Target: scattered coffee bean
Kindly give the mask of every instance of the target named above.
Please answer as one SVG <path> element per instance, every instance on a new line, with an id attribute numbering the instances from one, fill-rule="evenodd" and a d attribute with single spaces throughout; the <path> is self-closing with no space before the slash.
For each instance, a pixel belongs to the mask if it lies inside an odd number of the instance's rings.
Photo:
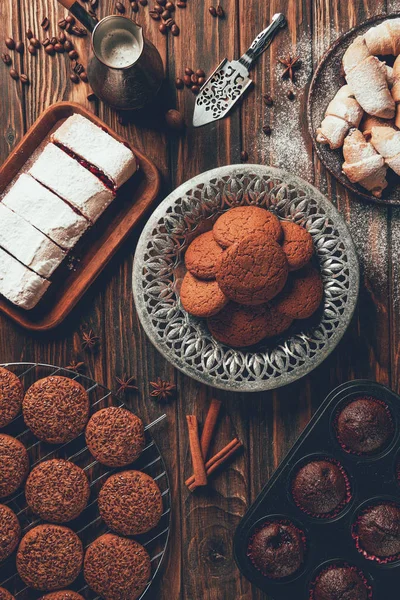
<path id="1" fill-rule="evenodd" d="M 90 6 L 92 10 L 93 11 L 97 9 L 98 5 L 98 0 L 90 0 Z"/>
<path id="2" fill-rule="evenodd" d="M 9 37 L 5 39 L 5 43 L 6 47 L 10 50 L 14 50 L 15 48 L 15 41 L 13 38 Z"/>
<path id="3" fill-rule="evenodd" d="M 172 28 L 175 24 L 175 23 L 174 19 L 170 18 L 166 20 L 165 23 L 167 26 L 168 27 L 172 30 Z"/>
<path id="4" fill-rule="evenodd" d="M 164 11 L 164 8 L 158 4 L 155 4 L 154 9 L 160 16 Z"/>
<path id="5" fill-rule="evenodd" d="M 177 131 L 183 130 L 185 126 L 185 122 L 182 114 L 178 111 L 173 109 L 169 109 L 165 115 L 165 120 L 168 127 Z"/>
<path id="6" fill-rule="evenodd" d="M 116 2 L 115 9 L 116 7 L 117 12 L 121 13 L 119 14 L 124 14 L 126 9 L 125 10 L 125 6 L 120 2 Z"/>
<path id="7" fill-rule="evenodd" d="M 87 72 L 82 72 L 81 74 L 80 72 L 80 77 L 81 81 L 85 82 L 83 83 L 88 83 L 88 77 L 86 73 Z"/>
<path id="8" fill-rule="evenodd" d="M 58 21 L 58 26 L 62 29 L 64 30 L 66 28 L 67 24 L 67 23 L 66 19 L 62 19 Z"/>
<path id="9" fill-rule="evenodd" d="M 165 21 L 166 21 L 171 18 L 171 14 L 168 10 L 164 10 L 161 14 L 161 18 Z"/>
<path id="10" fill-rule="evenodd" d="M 192 93 L 196 95 L 200 92 L 200 90 L 199 86 L 195 85 L 194 84 L 191 88 Z"/>
<path id="11" fill-rule="evenodd" d="M 31 28 L 28 28 L 26 32 L 26 36 L 29 41 L 33 36 L 33 32 Z"/>
<path id="12" fill-rule="evenodd" d="M 216 9 L 216 13 L 219 18 L 223 18 L 225 15 L 224 9 L 223 9 L 221 5 L 218 5 Z"/>
<path id="13" fill-rule="evenodd" d="M 214 6 L 210 6 L 209 8 L 209 12 L 211 15 L 211 16 L 215 17 L 217 16 L 217 12 L 215 7 Z"/>
<path id="14" fill-rule="evenodd" d="M 28 47 L 28 50 L 31 55 L 35 56 L 37 54 L 37 50 L 31 43 Z"/>
<path id="15" fill-rule="evenodd" d="M 41 43 L 43 47 L 45 47 L 49 45 L 50 44 L 50 40 L 49 38 L 45 38 Z"/>
<path id="16" fill-rule="evenodd" d="M 203 78 L 205 77 L 205 73 L 204 70 L 200 69 L 197 69 L 196 72 L 195 72 L 198 77 L 203 77 Z"/>
<path id="17" fill-rule="evenodd" d="M 64 44 L 65 51 L 69 53 L 71 51 L 74 49 L 73 43 L 69 40 L 67 39 Z"/>
<path id="18" fill-rule="evenodd" d="M 42 20 L 41 25 L 41 26 L 46 32 L 49 29 L 50 23 L 49 19 L 46 17 Z"/>
<path id="19" fill-rule="evenodd" d="M 59 34 L 58 39 L 59 43 L 64 44 L 65 44 L 66 40 L 66 36 L 64 32 L 63 31 Z"/>
<path id="20" fill-rule="evenodd" d="M 198 83 L 201 87 L 204 84 L 206 80 L 205 77 L 199 77 L 198 79 Z"/>
<path id="21" fill-rule="evenodd" d="M 53 46 L 54 45 L 58 43 L 58 41 L 57 37 L 53 36 L 54 37 L 50 38 L 50 42 Z"/>
<path id="22" fill-rule="evenodd" d="M 193 74 L 193 70 L 191 68 L 187 67 L 185 69 L 185 74 L 191 76 Z"/>
<path id="23" fill-rule="evenodd" d="M 164 36 L 167 33 L 168 29 L 168 28 L 165 23 L 161 23 L 159 26 L 159 30 Z"/>
<path id="24" fill-rule="evenodd" d="M 83 64 L 77 62 L 74 67 L 73 70 L 76 74 L 80 75 L 81 74 L 85 71 Z"/>
<path id="25" fill-rule="evenodd" d="M 86 28 L 79 26 L 76 25 L 71 27 L 71 33 L 79 37 L 83 37 L 87 36 L 87 32 Z"/>
<path id="26" fill-rule="evenodd" d="M 247 162 L 249 158 L 247 151 L 243 150 L 242 149 L 240 156 L 241 163 L 242 162 Z"/>
<path id="27" fill-rule="evenodd" d="M 294 90 L 289 90 L 287 93 L 287 97 L 289 100 L 293 100 L 295 99 L 295 95 L 293 91 Z"/>
<path id="28" fill-rule="evenodd" d="M 97 96 L 93 93 L 95 92 L 92 92 L 87 95 L 87 99 L 89 102 L 93 102 L 97 100 Z"/>
<path id="29" fill-rule="evenodd" d="M 67 23 L 66 26 L 65 31 L 69 33 L 71 33 L 73 25 L 71 23 Z"/>
<path id="30" fill-rule="evenodd" d="M 20 77 L 21 83 L 24 85 L 29 85 L 30 81 L 27 75 L 25 74 L 21 74 Z"/>
<path id="31" fill-rule="evenodd" d="M 154 10 L 150 10 L 149 13 L 150 17 L 154 20 L 156 21 L 160 20 L 160 16 L 158 12 Z"/>
<path id="32" fill-rule="evenodd" d="M 65 52 L 64 46 L 60 43 L 58 41 L 55 45 L 54 43 L 54 48 L 55 52 L 56 52 L 60 54 Z"/>
<path id="33" fill-rule="evenodd" d="M 272 132 L 271 127 L 268 125 L 264 125 L 263 128 L 263 132 L 266 134 L 264 135 L 270 136 Z"/>
<path id="34" fill-rule="evenodd" d="M 184 87 L 184 83 L 183 79 L 182 79 L 178 77 L 175 81 L 175 87 L 178 89 L 182 89 Z"/>
<path id="35" fill-rule="evenodd" d="M 2 53 L 1 58 L 4 64 L 8 66 L 12 64 L 12 60 L 9 54 Z"/>
<path id="36" fill-rule="evenodd" d="M 10 71 L 10 75 L 12 79 L 17 80 L 19 79 L 19 75 L 17 71 L 13 68 L 11 68 Z"/>
<path id="37" fill-rule="evenodd" d="M 167 0 L 163 0 L 156 2 L 161 6 L 165 6 L 167 2 Z"/>
<path id="38" fill-rule="evenodd" d="M 196 74 L 194 72 L 191 76 L 191 82 L 194 84 L 198 84 L 198 78 Z"/>
<path id="39" fill-rule="evenodd" d="M 273 104 L 273 99 L 271 95 L 269 94 L 265 94 L 263 97 L 264 101 L 267 106 L 272 106 Z"/>
<path id="40" fill-rule="evenodd" d="M 30 41 L 30 46 L 31 44 L 34 48 L 39 49 L 41 44 L 40 45 L 40 41 L 37 38 L 33 37 Z"/>
<path id="41" fill-rule="evenodd" d="M 189 75 L 185 75 L 183 78 L 184 83 L 187 87 L 191 87 L 192 83 L 191 81 L 191 77 Z"/>
<path id="42" fill-rule="evenodd" d="M 148 0 L 139 0 L 139 4 L 144 7 L 148 5 Z"/>
<path id="43" fill-rule="evenodd" d="M 75 18 L 71 15 L 68 15 L 65 19 L 66 23 L 69 24 L 74 25 L 76 22 Z"/>
<path id="44" fill-rule="evenodd" d="M 54 46 L 52 44 L 48 43 L 45 47 L 45 51 L 47 55 L 53 56 L 55 53 Z"/>
<path id="45" fill-rule="evenodd" d="M 165 6 L 165 9 L 169 11 L 170 12 L 174 12 L 175 10 L 175 4 L 170 1 L 168 1 Z"/>
<path id="46" fill-rule="evenodd" d="M 178 25 L 174 24 L 171 28 L 171 32 L 173 36 L 179 36 L 180 32 L 180 27 L 179 29 Z"/>
<path id="47" fill-rule="evenodd" d="M 22 41 L 18 41 L 16 44 L 15 50 L 20 54 L 23 54 L 25 49 L 25 46 L 23 42 Z"/>
<path id="48" fill-rule="evenodd" d="M 139 5 L 137 1 L 133 1 L 132 3 L 131 1 L 131 7 L 133 12 L 136 13 L 139 11 Z"/>
<path id="49" fill-rule="evenodd" d="M 178 8 L 186 8 L 187 5 L 185 1 L 183 0 L 179 0 L 176 5 L 177 5 Z"/>
<path id="50" fill-rule="evenodd" d="M 71 73 L 70 76 L 70 81 L 71 79 L 72 83 L 77 84 L 81 81 L 80 80 L 79 76 L 75 73 Z"/>
<path id="51" fill-rule="evenodd" d="M 78 55 L 77 51 L 73 49 L 69 53 L 68 51 L 68 55 L 71 60 L 76 60 L 78 59 Z"/>

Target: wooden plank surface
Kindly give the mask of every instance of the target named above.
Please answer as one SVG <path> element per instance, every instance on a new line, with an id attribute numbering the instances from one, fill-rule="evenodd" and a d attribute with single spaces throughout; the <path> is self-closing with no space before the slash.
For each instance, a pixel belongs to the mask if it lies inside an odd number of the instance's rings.
<path id="1" fill-rule="evenodd" d="M 220 20 L 210 17 L 207 2 L 188 0 L 187 8 L 176 12 L 182 35 L 163 37 L 149 14 L 150 6 L 142 7 L 134 17 L 161 53 L 167 75 L 159 102 L 146 114 L 130 116 L 128 125 L 119 124 L 117 114 L 109 108 L 87 101 L 88 85 L 73 86 L 69 78 L 71 66 L 66 56 L 47 57 L 41 49 L 35 58 L 26 52 L 18 68 L 30 75 L 31 85 L 24 90 L 9 77 L 6 67 L 0 62 L 0 160 L 4 160 L 17 141 L 45 108 L 57 100 L 74 100 L 87 106 L 154 160 L 164 177 L 161 197 L 189 178 L 215 166 L 239 162 L 241 149 L 248 152 L 250 162 L 275 165 L 292 171 L 318 186 L 339 207 L 349 224 L 360 256 L 362 279 L 359 308 L 341 346 L 316 371 L 299 382 L 272 393 L 247 396 L 213 391 L 176 372 L 149 343 L 139 325 L 131 294 L 132 257 L 140 230 L 135 232 L 60 330 L 44 335 L 31 335 L 0 315 L 0 361 L 34 360 L 67 366 L 71 360 L 84 360 L 87 374 L 113 388 L 116 377 L 126 373 L 137 378 L 139 392 L 128 396 L 129 405 L 148 422 L 165 410 L 168 422 L 155 434 L 168 465 L 173 497 L 173 533 L 165 571 L 148 596 L 152 599 L 219 600 L 245 600 L 267 598 L 240 576 L 232 556 L 232 536 L 241 516 L 282 459 L 328 391 L 341 382 L 354 377 L 374 378 L 399 390 L 400 297 L 399 293 L 400 211 L 362 202 L 338 185 L 313 154 L 305 119 L 307 93 L 312 73 L 326 48 L 342 33 L 376 13 L 400 10 L 400 0 L 347 0 L 270 0 L 223 0 L 226 17 Z M 238 58 L 277 10 L 287 14 L 289 27 L 262 57 L 252 73 L 255 86 L 229 118 L 198 131 L 188 126 L 183 135 L 171 135 L 161 125 L 163 110 L 177 106 L 190 124 L 194 98 L 187 89 L 175 91 L 174 80 L 188 67 L 204 69 L 208 75 L 223 57 Z M 222 399 L 223 409 L 214 449 L 218 449 L 236 434 L 245 443 L 245 453 L 224 472 L 213 479 L 208 490 L 189 494 L 183 483 L 190 470 L 185 414 L 194 412 L 202 423 L 212 396 Z M 67 12 L 53 0 L 2 0 L 0 8 L 0 41 L 10 34 L 18 40 L 30 26 L 40 39 L 57 31 L 56 22 Z M 159 377 L 173 381 L 178 385 L 176 400 L 164 408 L 150 399 L 150 382 Z M 299 54 L 302 64 L 293 87 L 295 100 L 286 98 L 291 83 L 282 80 L 278 58 L 287 54 Z M 90 355 L 81 348 L 82 330 L 93 329 L 100 339 L 98 350 Z M 114 0 L 99 0 L 99 17 L 116 12 Z M 82 62 L 86 65 L 89 39 L 75 40 Z M 45 34 L 39 25 L 45 15 L 51 20 L 51 30 Z M 262 96 L 268 92 L 275 98 L 273 107 L 265 107 Z M 272 126 L 271 138 L 262 133 L 263 123 Z M 124 1 L 130 17 L 130 2 Z"/>

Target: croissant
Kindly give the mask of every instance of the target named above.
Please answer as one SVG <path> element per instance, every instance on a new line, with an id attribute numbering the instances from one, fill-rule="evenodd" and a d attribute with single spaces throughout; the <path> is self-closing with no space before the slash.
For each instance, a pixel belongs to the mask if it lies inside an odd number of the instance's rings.
<path id="1" fill-rule="evenodd" d="M 336 149 L 342 146 L 345 138 L 351 127 L 358 127 L 363 115 L 363 110 L 359 104 L 355 99 L 348 85 L 343 85 L 329 104 L 325 113 L 325 117 L 317 131 L 317 141 L 324 144 L 329 144 L 331 149 Z"/>
<path id="2" fill-rule="evenodd" d="M 371 143 L 366 141 L 362 132 L 358 129 L 352 129 L 345 139 L 343 147 L 343 152 L 345 161 L 342 167 L 344 173 L 351 182 L 359 184 L 369 191 L 375 196 L 380 198 L 383 191 L 387 186 L 386 176 L 387 168 L 384 163 L 383 157 L 378 154 Z"/>
<path id="3" fill-rule="evenodd" d="M 393 128 L 383 127 L 372 127 L 371 142 L 377 152 L 384 158 L 386 165 L 395 171 L 400 176 L 400 131 Z"/>
<path id="4" fill-rule="evenodd" d="M 400 18 L 390 19 L 384 21 L 377 26 L 371 28 L 365 33 L 364 38 L 369 51 L 371 55 L 391 55 L 398 56 L 400 53 Z"/>
<path id="5" fill-rule="evenodd" d="M 393 78 L 394 82 L 391 91 L 393 99 L 396 104 L 396 110 L 395 125 L 400 128 L 400 56 L 398 56 L 395 61 L 393 67 Z"/>
<path id="6" fill-rule="evenodd" d="M 361 121 L 359 128 L 363 133 L 366 140 L 370 141 L 371 136 L 372 132 L 372 127 L 394 127 L 394 120 L 387 120 L 372 116 L 365 113 Z"/>

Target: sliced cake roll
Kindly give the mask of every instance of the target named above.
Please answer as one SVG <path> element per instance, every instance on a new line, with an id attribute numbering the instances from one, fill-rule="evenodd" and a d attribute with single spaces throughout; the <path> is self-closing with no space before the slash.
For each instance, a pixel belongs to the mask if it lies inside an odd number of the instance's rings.
<path id="1" fill-rule="evenodd" d="M 13 256 L 36 273 L 44 277 L 49 277 L 64 259 L 65 255 L 64 251 L 51 240 L 23 218 L 16 214 L 4 204 L 0 202 L 0 247 Z"/>
<path id="2" fill-rule="evenodd" d="M 133 152 L 126 146 L 114 138 L 92 122 L 79 114 L 74 114 L 65 121 L 54 133 L 51 138 L 53 142 L 61 147 L 102 179 L 108 187 L 115 190 L 125 183 L 137 170 L 137 164 Z"/>
<path id="3" fill-rule="evenodd" d="M 0 293 L 9 301 L 18 306 L 27 310 L 34 308 L 47 290 L 51 283 L 26 267 L 6 252 L 0 248 Z"/>
<path id="4" fill-rule="evenodd" d="M 66 201 L 90 221 L 94 223 L 113 200 L 114 196 L 111 190 L 107 188 L 101 180 L 54 144 L 49 143 L 32 166 L 29 172 L 34 178 Z"/>
<path id="5" fill-rule="evenodd" d="M 59 197 L 43 186 L 30 175 L 22 174 L 4 197 L 2 201 L 8 208 L 24 219 L 65 250 L 69 250 L 74 247 L 77 242 L 89 226 L 88 220 L 78 214 L 65 202 Z"/>

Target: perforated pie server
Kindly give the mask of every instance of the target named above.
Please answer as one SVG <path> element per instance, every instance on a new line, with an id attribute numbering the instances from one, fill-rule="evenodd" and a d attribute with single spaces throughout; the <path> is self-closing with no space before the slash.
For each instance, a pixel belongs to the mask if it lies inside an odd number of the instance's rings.
<path id="1" fill-rule="evenodd" d="M 268 47 L 278 30 L 286 25 L 286 20 L 283 14 L 278 13 L 274 15 L 269 26 L 257 36 L 245 54 L 238 60 L 231 61 L 223 60 L 203 85 L 196 100 L 193 119 L 193 126 L 198 127 L 225 117 L 229 111 L 252 83 L 249 77 L 249 71 L 257 59 Z"/>

